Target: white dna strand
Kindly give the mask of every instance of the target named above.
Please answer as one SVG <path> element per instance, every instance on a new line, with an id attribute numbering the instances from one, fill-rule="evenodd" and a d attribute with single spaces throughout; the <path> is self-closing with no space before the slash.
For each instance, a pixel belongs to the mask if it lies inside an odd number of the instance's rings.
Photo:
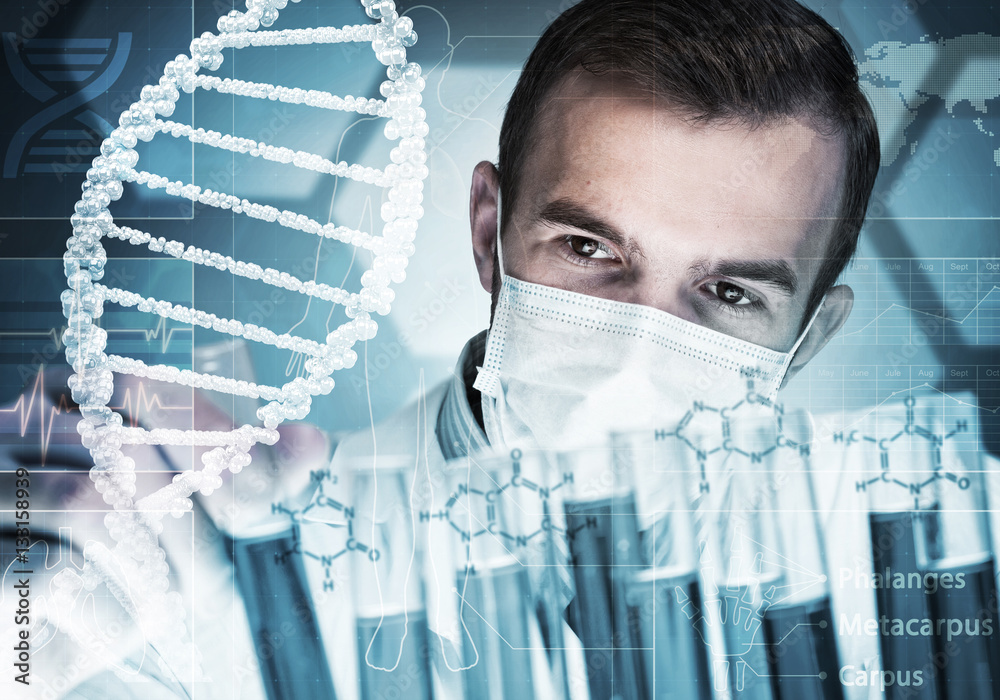
<path id="1" fill-rule="evenodd" d="M 67 360 L 75 370 L 68 383 L 82 416 L 77 429 L 95 461 L 90 477 L 112 510 L 104 520 L 115 548 L 88 546 L 82 572 L 66 569 L 54 578 L 50 615 L 62 629 L 78 595 L 103 583 L 136 620 L 140 620 L 150 642 L 178 678 L 196 680 L 203 677 L 194 643 L 188 641 L 181 595 L 169 591 L 167 557 L 157 541 L 166 512 L 179 517 L 192 508 L 191 496 L 197 491 L 207 495 L 222 484 L 223 469 L 236 473 L 250 463 L 249 450 L 257 443 L 274 444 L 281 421 L 302 419 L 309 413 L 312 396 L 327 394 L 335 387 L 332 372 L 355 365 L 354 343 L 374 338 L 378 327 L 371 314 L 387 315 L 394 296 L 389 284 L 402 282 L 422 211 L 422 180 L 428 175 L 424 139 L 428 132 L 420 102 L 424 81 L 419 64 L 406 61 L 406 49 L 417 41 L 410 18 L 399 16 L 392 0 L 361 0 L 373 24 L 268 31 L 288 0 L 247 0 L 247 12 L 232 11 L 218 20 L 218 34 L 207 32 L 191 42 L 190 53 L 167 63 L 157 85 L 145 85 L 137 102 L 124 112 L 89 169 L 71 220 L 73 230 L 64 259 L 68 288 L 61 296 L 68 327 L 63 336 Z M 125 181 L 206 205 L 369 250 L 373 262 L 361 277 L 362 290 L 352 292 L 251 263 L 116 224 L 107 207 L 123 195 Z M 137 141 L 149 142 L 158 134 L 362 182 L 389 190 L 381 209 L 382 233 L 377 235 L 327 223 L 138 169 Z M 344 306 L 347 320 L 318 342 L 101 284 L 108 258 L 100 239 L 116 238 L 169 256 Z M 385 118 L 384 136 L 395 144 L 383 170 L 330 160 L 318 155 L 168 121 L 181 94 L 205 90 Z M 105 353 L 107 332 L 97 324 L 107 303 L 306 355 L 305 373 L 278 388 Z M 205 75 L 222 66 L 224 49 L 342 43 L 370 43 L 377 59 L 388 68 L 377 100 Z M 263 426 L 243 425 L 231 431 L 125 427 L 122 416 L 109 408 L 116 373 L 264 401 L 257 414 Z M 144 496 L 136 493 L 135 462 L 122 451 L 126 445 L 202 446 L 202 465 L 175 475 L 171 484 Z"/>

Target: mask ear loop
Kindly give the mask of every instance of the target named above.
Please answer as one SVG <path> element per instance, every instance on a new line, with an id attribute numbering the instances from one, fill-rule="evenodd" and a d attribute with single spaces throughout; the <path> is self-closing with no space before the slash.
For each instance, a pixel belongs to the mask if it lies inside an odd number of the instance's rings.
<path id="1" fill-rule="evenodd" d="M 797 351 L 808 335 L 824 306 L 826 297 L 824 296 L 820 301 L 816 309 L 800 335 L 796 340 L 792 347 L 788 352 L 784 364 L 782 374 L 782 378 L 786 374 Z"/>
<path id="2" fill-rule="evenodd" d="M 501 238 L 502 226 L 502 204 L 501 193 L 498 187 L 496 199 L 497 212 L 496 217 L 497 222 L 496 231 L 496 250 L 499 269 L 501 283 L 506 276 L 504 270 Z"/>
<path id="3" fill-rule="evenodd" d="M 497 328 L 497 321 L 494 317 L 494 322 L 488 332 L 487 339 L 487 352 L 484 361 L 484 367 L 477 367 L 477 376 L 472 387 L 483 394 L 484 404 L 488 397 L 495 399 L 499 397 L 501 390 L 498 358 L 502 350 L 491 353 L 491 344 L 498 341 L 493 334 L 499 332 L 505 334 Z M 496 247 L 496 254 L 501 284 L 506 277 L 503 265 L 503 259 L 501 238 L 502 222 L 501 194 L 498 188 L 496 197 L 497 211 L 496 218 L 497 222 L 495 243 Z M 488 412 L 484 409 L 484 420 Z"/>

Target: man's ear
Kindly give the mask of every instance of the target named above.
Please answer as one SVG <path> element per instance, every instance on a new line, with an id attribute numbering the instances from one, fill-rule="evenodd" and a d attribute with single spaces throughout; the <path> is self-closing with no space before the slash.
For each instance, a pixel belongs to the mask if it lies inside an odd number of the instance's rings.
<path id="1" fill-rule="evenodd" d="M 820 351 L 845 323 L 853 307 L 854 299 L 854 294 L 851 288 L 845 285 L 841 285 L 831 289 L 825 297 L 822 308 L 818 314 L 809 331 L 796 352 L 783 381 L 782 386 L 787 385 L 788 381 Z"/>
<path id="2" fill-rule="evenodd" d="M 472 243 L 475 262 L 482 286 L 488 292 L 493 292 L 494 266 L 494 258 L 496 243 L 498 209 L 497 195 L 499 190 L 498 173 L 494 165 L 487 161 L 481 161 L 473 171 L 470 198 L 470 216 Z"/>

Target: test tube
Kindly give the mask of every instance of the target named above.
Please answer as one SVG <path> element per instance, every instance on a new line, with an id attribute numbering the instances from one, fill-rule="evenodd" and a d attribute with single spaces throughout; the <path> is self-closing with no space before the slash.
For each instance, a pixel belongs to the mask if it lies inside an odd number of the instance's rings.
<path id="1" fill-rule="evenodd" d="M 458 661 L 464 697 L 470 700 L 520 700 L 537 697 L 563 697 L 558 686 L 558 677 L 548 660 L 529 569 L 537 556 L 534 542 L 542 543 L 541 519 L 536 508 L 529 513 L 518 510 L 515 492 L 530 485 L 537 492 L 540 484 L 522 471 L 520 451 L 515 451 L 514 456 L 475 456 L 450 462 L 446 467 L 452 490 L 446 505 L 450 530 L 450 546 L 455 556 L 455 600 L 461 632 L 461 655 Z"/>
<path id="2" fill-rule="evenodd" d="M 637 616 L 647 697 L 668 700 L 676 699 L 711 700 L 712 692 L 694 529 L 690 504 L 687 470 L 676 458 L 674 446 L 657 439 L 657 432 L 651 431 L 612 434 L 613 457 L 618 474 L 631 473 L 646 495 L 638 500 L 641 558 L 643 566 L 636 570 L 629 585 L 629 601 Z"/>
<path id="3" fill-rule="evenodd" d="M 302 472 L 295 463 L 280 471 L 275 450 L 265 444 L 255 447 L 251 464 L 235 481 L 227 471 L 222 474 L 223 486 L 213 497 L 200 499 L 210 516 L 230 541 L 236 582 L 242 596 L 268 700 L 281 700 L 305 697 L 334 700 L 336 694 L 308 588 L 300 550 L 300 528 L 289 514 L 295 510 L 294 499 L 301 499 Z M 196 371 L 253 382 L 253 366 L 247 344 L 240 340 L 228 340 L 194 348 L 191 364 Z M 257 400 L 207 393 L 194 396 L 193 422 L 221 429 L 256 423 Z M 224 503 L 231 494 L 233 501 Z"/>
<path id="4" fill-rule="evenodd" d="M 644 663 L 645 652 L 639 615 L 630 595 L 631 584 L 636 573 L 645 567 L 640 553 L 636 501 L 631 471 L 627 464 L 614 461 L 611 446 L 604 446 L 559 454 L 560 471 L 574 475 L 565 490 L 563 505 L 575 595 L 569 607 L 569 622 L 584 647 L 588 682 L 591 700 L 643 700 L 647 698 Z"/>
<path id="5" fill-rule="evenodd" d="M 336 697 L 309 593 L 304 584 L 306 578 L 299 548 L 297 527 L 288 522 L 272 528 L 261 527 L 255 533 L 247 531 L 231 541 L 236 582 L 242 594 L 268 700 L 281 700 L 305 697 L 332 700 Z"/>
<path id="6" fill-rule="evenodd" d="M 981 466 L 978 422 L 972 398 L 910 394 L 897 403 L 882 405 L 846 434 L 848 459 L 862 459 L 868 470 L 855 486 L 868 497 L 875 592 L 880 643 L 887 699 L 912 698 L 935 700 L 995 698 L 1000 690 L 1000 642 L 998 635 L 996 578 L 986 490 Z"/>
<path id="7" fill-rule="evenodd" d="M 843 698 L 824 547 L 819 529 L 808 461 L 812 438 L 811 419 L 803 412 L 787 412 L 778 407 L 773 410 L 728 418 L 719 459 L 712 468 L 702 470 L 699 499 L 712 559 L 711 569 L 718 592 L 713 601 L 714 619 L 724 636 L 722 668 L 728 673 L 733 698 L 760 700 L 834 700 Z"/>
<path id="8" fill-rule="evenodd" d="M 431 651 L 423 586 L 420 574 L 422 554 L 415 535 L 409 497 L 413 473 L 413 460 L 382 457 L 374 468 L 369 460 L 353 473 L 355 519 L 347 525 L 352 547 L 362 554 L 362 558 L 351 567 L 355 603 L 360 695 L 362 700 L 398 697 L 426 700 L 433 698 L 431 667 Z"/>
<path id="9" fill-rule="evenodd" d="M 768 485 L 775 490 L 770 525 L 764 532 L 772 539 L 764 541 L 774 557 L 774 565 L 781 570 L 782 586 L 764 612 L 763 625 L 771 686 L 775 700 L 840 700 L 844 693 L 839 676 L 840 666 L 828 579 L 825 547 L 817 516 L 816 500 L 809 472 L 813 433 L 811 416 L 804 411 L 783 412 L 779 407 L 771 420 L 765 420 L 759 429 L 760 441 L 775 450 L 764 457 Z"/>

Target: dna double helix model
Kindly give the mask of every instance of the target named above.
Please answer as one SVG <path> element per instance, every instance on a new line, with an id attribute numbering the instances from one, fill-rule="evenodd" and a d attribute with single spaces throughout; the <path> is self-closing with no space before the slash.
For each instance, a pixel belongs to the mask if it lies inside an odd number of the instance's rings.
<path id="1" fill-rule="evenodd" d="M 191 509 L 195 491 L 207 495 L 220 486 L 224 469 L 237 473 L 250 463 L 250 449 L 257 443 L 274 444 L 280 422 L 306 418 L 314 396 L 327 394 L 334 388 L 333 372 L 356 364 L 355 343 L 373 338 L 378 330 L 373 314 L 386 315 L 395 296 L 390 286 L 402 282 L 422 213 L 422 180 L 428 175 L 424 138 L 429 133 L 420 104 L 424 81 L 419 64 L 406 61 L 406 49 L 417 41 L 410 18 L 398 15 L 392 0 L 361 0 L 367 15 L 376 22 L 352 26 L 269 30 L 288 0 L 247 0 L 247 11 L 232 11 L 218 20 L 218 33 L 206 32 L 191 42 L 190 53 L 167 63 L 157 85 L 145 85 L 139 100 L 124 112 L 89 169 L 71 220 L 73 231 L 64 258 L 68 287 L 60 296 L 68 327 L 63 336 L 67 360 L 75 370 L 68 383 L 82 416 L 77 430 L 95 462 L 90 477 L 112 510 L 104 520 L 114 547 L 88 546 L 82 571 L 64 570 L 54 578 L 50 613 L 61 628 L 81 592 L 104 585 L 145 629 L 150 642 L 178 678 L 203 678 L 197 651 L 188 639 L 181 596 L 169 590 L 167 557 L 157 541 L 165 514 L 181 515 Z M 117 224 L 108 207 L 123 196 L 126 182 L 304 233 L 345 243 L 371 253 L 372 265 L 363 273 L 359 292 L 342 289 Z M 361 182 L 389 191 L 381 207 L 382 235 L 317 221 L 304 215 L 164 177 L 140 168 L 136 145 L 158 137 L 178 139 Z M 145 247 L 150 251 L 343 306 L 347 320 L 319 342 L 102 284 L 108 257 L 101 241 L 106 237 Z M 384 137 L 394 143 L 385 169 L 332 161 L 322 156 L 169 120 L 182 93 L 202 90 L 384 118 Z M 306 355 L 305 374 L 274 387 L 106 353 L 107 333 L 98 323 L 106 303 Z M 206 75 L 222 66 L 224 49 L 342 43 L 369 43 L 388 77 L 380 86 L 381 99 L 335 95 L 325 92 Z M 262 401 L 258 414 L 261 425 L 242 425 L 230 431 L 131 427 L 110 406 L 116 373 Z M 204 447 L 202 464 L 177 474 L 169 485 L 147 494 L 137 493 L 134 461 L 122 451 L 129 445 Z"/>

